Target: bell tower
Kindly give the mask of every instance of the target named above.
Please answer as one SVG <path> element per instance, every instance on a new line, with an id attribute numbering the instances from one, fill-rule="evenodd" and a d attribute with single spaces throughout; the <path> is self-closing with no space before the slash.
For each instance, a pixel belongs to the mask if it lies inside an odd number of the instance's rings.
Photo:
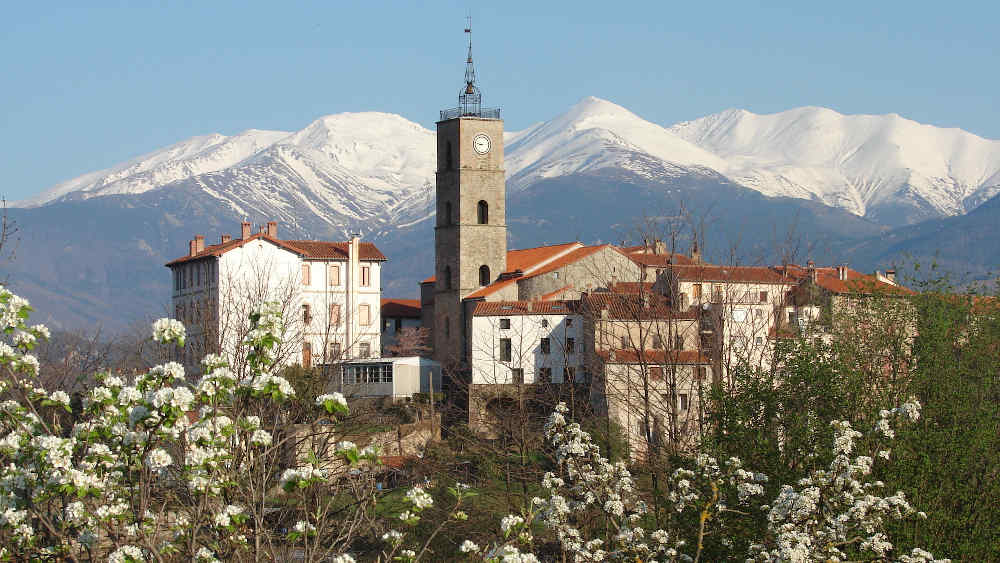
<path id="1" fill-rule="evenodd" d="M 442 110 L 437 125 L 436 220 L 435 232 L 434 355 L 438 361 L 464 361 L 467 356 L 466 336 L 469 322 L 461 300 L 483 286 L 492 283 L 506 268 L 507 240 L 506 236 L 503 125 L 499 108 L 484 108 L 473 65 L 471 23 L 464 29 L 469 38 L 464 84 L 460 92 L 458 107 Z"/>

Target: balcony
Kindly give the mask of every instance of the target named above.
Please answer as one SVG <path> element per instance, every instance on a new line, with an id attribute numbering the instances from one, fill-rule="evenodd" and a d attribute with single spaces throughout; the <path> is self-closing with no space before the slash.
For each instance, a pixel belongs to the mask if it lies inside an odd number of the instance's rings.
<path id="1" fill-rule="evenodd" d="M 440 117 L 439 121 L 443 121 L 453 119 L 460 117 L 474 117 L 486 119 L 500 119 L 501 112 L 500 108 L 484 108 L 462 107 L 440 110 Z"/>

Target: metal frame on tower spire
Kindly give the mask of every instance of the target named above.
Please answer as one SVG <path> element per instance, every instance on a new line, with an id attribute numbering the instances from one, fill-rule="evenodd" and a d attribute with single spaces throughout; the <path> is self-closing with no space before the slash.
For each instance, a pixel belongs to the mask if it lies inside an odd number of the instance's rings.
<path id="1" fill-rule="evenodd" d="M 465 83 L 459 95 L 459 107 L 441 111 L 440 120 L 452 119 L 456 117 L 467 116 L 494 119 L 500 119 L 500 108 L 483 108 L 481 91 L 477 85 L 472 53 L 472 33 L 471 16 L 467 16 L 467 24 L 464 31 L 468 36 L 468 47 L 465 74 Z"/>

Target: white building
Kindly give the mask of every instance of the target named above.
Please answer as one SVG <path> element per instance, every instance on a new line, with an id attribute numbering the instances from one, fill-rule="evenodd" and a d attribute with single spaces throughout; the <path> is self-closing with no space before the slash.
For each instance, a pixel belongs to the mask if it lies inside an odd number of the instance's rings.
<path id="1" fill-rule="evenodd" d="M 308 368 L 317 363 L 330 363 L 339 359 L 375 356 L 381 351 L 380 332 L 381 265 L 387 258 L 371 243 L 361 242 L 357 236 L 346 242 L 278 239 L 276 222 L 271 222 L 252 235 L 250 222 L 242 222 L 240 239 L 223 234 L 218 244 L 205 246 L 204 237 L 197 235 L 189 244 L 189 254 L 167 263 L 173 274 L 173 302 L 175 317 L 188 327 L 188 344 L 185 348 L 185 364 L 195 364 L 206 352 L 223 351 L 237 368 L 246 352 L 239 345 L 250 326 L 250 315 L 269 302 L 278 304 L 283 314 L 284 328 L 278 361 L 285 365 L 300 364 Z"/>
<path id="2" fill-rule="evenodd" d="M 335 381 L 334 388 L 348 397 L 391 397 L 395 400 L 411 398 L 415 393 L 441 393 L 441 367 L 439 363 L 427 358 L 414 357 L 399 357 L 349 360 L 341 365 L 339 382 Z"/>
<path id="3" fill-rule="evenodd" d="M 585 369 L 583 346 L 583 318 L 576 309 L 575 301 L 485 301 L 477 304 L 473 314 L 470 339 L 472 383 L 477 385 L 555 383 L 583 380 Z"/>
<path id="4" fill-rule="evenodd" d="M 382 356 L 393 356 L 391 348 L 397 344 L 400 333 L 405 329 L 418 329 L 422 327 L 421 306 L 419 299 L 381 298 L 381 317 L 382 327 L 381 331 L 382 349 Z"/>

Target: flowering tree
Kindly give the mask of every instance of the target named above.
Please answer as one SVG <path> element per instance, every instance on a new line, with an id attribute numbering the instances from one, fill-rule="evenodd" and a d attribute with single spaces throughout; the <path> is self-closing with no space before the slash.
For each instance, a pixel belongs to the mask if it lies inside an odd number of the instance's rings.
<path id="1" fill-rule="evenodd" d="M 254 328 L 246 335 L 248 376 L 238 381 L 220 357 L 210 355 L 203 360 L 204 374 L 194 385 L 188 384 L 180 364 L 164 363 L 128 381 L 109 373 L 98 375 L 81 408 L 73 410 L 66 392 L 46 390 L 35 383 L 39 364 L 31 352 L 37 340 L 49 336 L 45 327 L 25 325 L 30 311 L 27 301 L 0 289 L 0 321 L 10 343 L 0 343 L 3 393 L 9 398 L 0 404 L 0 511 L 0 557 L 13 560 L 61 558 L 121 561 L 167 560 L 214 561 L 239 557 L 275 559 L 290 551 L 306 561 L 326 558 L 350 542 L 372 505 L 369 480 L 351 467 L 376 460 L 376 451 L 343 443 L 334 451 L 340 465 L 321 464 L 316 451 L 287 462 L 287 452 L 301 436 L 283 433 L 282 405 L 295 395 L 290 383 L 274 373 L 281 314 L 268 308 L 252 317 Z M 153 325 L 153 339 L 183 347 L 187 333 L 176 320 L 162 319 Z M 314 404 L 332 418 L 347 413 L 346 401 L 338 394 L 319 396 Z M 276 470 L 282 464 L 288 468 L 278 476 Z"/>

